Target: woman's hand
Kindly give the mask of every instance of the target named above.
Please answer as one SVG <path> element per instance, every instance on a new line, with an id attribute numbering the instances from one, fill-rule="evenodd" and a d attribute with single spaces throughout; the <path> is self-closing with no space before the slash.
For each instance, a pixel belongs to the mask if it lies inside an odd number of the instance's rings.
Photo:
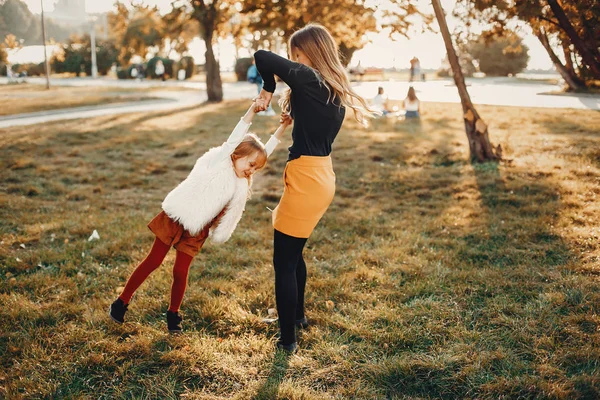
<path id="1" fill-rule="evenodd" d="M 253 99 L 255 102 L 255 112 L 258 112 L 267 110 L 270 103 L 272 99 L 273 93 L 267 92 L 263 88 L 257 97 Z"/>
<path id="2" fill-rule="evenodd" d="M 280 119 L 280 126 L 281 124 L 284 128 L 292 124 L 293 120 L 291 116 L 287 113 L 282 113 Z"/>

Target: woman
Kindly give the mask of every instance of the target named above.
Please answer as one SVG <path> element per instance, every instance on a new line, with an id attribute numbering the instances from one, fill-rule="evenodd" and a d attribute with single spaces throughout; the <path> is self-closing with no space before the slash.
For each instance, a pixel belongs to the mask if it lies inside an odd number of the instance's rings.
<path id="1" fill-rule="evenodd" d="M 301 253 L 308 238 L 333 199 L 335 188 L 335 177 L 330 156 L 331 148 L 344 120 L 346 108 L 351 108 L 357 121 L 364 124 L 365 110 L 370 116 L 372 112 L 364 100 L 352 90 L 345 70 L 340 61 L 337 46 L 330 33 L 320 25 L 310 24 L 290 36 L 288 47 L 293 62 L 268 51 L 259 50 L 254 56 L 256 65 L 263 79 L 263 88 L 257 99 L 257 107 L 262 110 L 266 109 L 272 98 L 276 85 L 274 75 L 282 79 L 289 87 L 282 96 L 280 103 L 283 112 L 291 115 L 294 121 L 292 135 L 293 141 L 284 173 L 284 192 L 279 204 L 273 212 L 275 289 L 281 336 L 276 346 L 291 353 L 297 350 L 295 327 L 304 328 L 309 327 L 304 312 L 304 295 L 306 280 L 306 265 Z"/>
<path id="2" fill-rule="evenodd" d="M 411 86 L 408 91 L 406 97 L 403 102 L 403 107 L 406 111 L 405 118 L 419 118 L 421 113 L 420 101 L 417 97 L 414 87 Z"/>

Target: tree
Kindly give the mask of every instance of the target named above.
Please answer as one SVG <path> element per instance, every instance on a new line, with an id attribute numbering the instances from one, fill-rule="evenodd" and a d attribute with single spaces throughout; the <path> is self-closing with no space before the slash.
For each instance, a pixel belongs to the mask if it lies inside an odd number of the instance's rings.
<path id="1" fill-rule="evenodd" d="M 166 43 L 163 56 L 168 57 L 171 52 L 174 51 L 180 54 L 185 54 L 188 50 L 189 43 L 196 37 L 199 35 L 199 29 L 197 21 L 192 21 L 182 8 L 173 8 L 170 13 L 166 14 L 163 18 L 165 25 L 165 39 Z"/>
<path id="2" fill-rule="evenodd" d="M 463 74 L 454 47 L 446 21 L 444 12 L 439 0 L 432 0 L 432 4 L 446 48 L 449 62 L 452 68 L 454 80 L 458 90 L 463 110 L 463 116 L 470 149 L 471 160 L 480 162 L 489 161 L 495 161 L 501 159 L 501 149 L 500 144 L 495 151 L 489 140 L 487 124 L 480 117 L 472 103 L 466 87 Z"/>
<path id="3" fill-rule="evenodd" d="M 14 35 L 19 40 L 23 39 L 25 43 L 30 43 L 38 42 L 41 35 L 39 25 L 31 12 L 25 3 L 19 0 L 4 0 L 0 2 L 0 40 L 3 41 L 10 34 Z"/>
<path id="4" fill-rule="evenodd" d="M 548 53 L 557 70 L 568 84 L 570 89 L 576 90 L 591 83 L 593 79 L 599 79 L 597 64 L 600 59 L 598 53 L 600 34 L 600 3 L 596 0 L 580 0 L 564 1 L 560 3 L 543 0 L 499 0 L 494 2 L 479 0 L 459 0 L 458 2 L 466 11 L 461 15 L 466 24 L 476 18 L 486 24 L 493 24 L 495 32 L 500 33 L 510 24 L 519 23 L 528 25 L 539 40 Z M 564 64 L 555 52 L 554 48 L 562 49 L 565 59 Z M 580 52 L 588 53 L 585 59 Z M 560 14 L 560 21 L 556 16 Z M 577 47 L 573 41 L 578 42 Z"/>
<path id="5" fill-rule="evenodd" d="M 540 27 L 535 33 L 543 47 L 545 48 L 557 70 L 571 90 L 578 90 L 586 84 L 577 75 L 573 66 L 572 59 L 572 54 L 568 46 L 563 43 L 563 50 L 565 57 L 565 66 L 555 53 L 551 45 L 547 34 L 544 28 Z"/>
<path id="6" fill-rule="evenodd" d="M 303 0 L 282 1 L 264 0 L 251 0 L 243 2 L 242 12 L 250 17 L 249 30 L 254 34 L 265 31 L 272 37 L 281 36 L 285 44 L 294 32 L 311 22 L 316 22 L 321 24 L 329 30 L 339 46 L 342 62 L 346 65 L 350 62 L 354 52 L 362 48 L 366 43 L 365 34 L 372 31 L 376 31 L 378 27 L 374 15 L 375 9 L 366 6 L 364 1 L 350 0 L 345 0 L 310 2 Z"/>
<path id="7" fill-rule="evenodd" d="M 579 35 L 575 28 L 567 16 L 564 9 L 561 6 L 556 0 L 547 0 L 548 3 L 558 21 L 560 26 L 568 36 L 571 42 L 575 47 L 581 56 L 596 78 L 600 79 L 600 53 L 597 44 L 595 47 L 589 42 L 584 41 Z M 591 38 L 595 41 L 596 38 Z"/>
<path id="8" fill-rule="evenodd" d="M 491 35 L 487 32 L 482 33 L 476 41 L 471 42 L 468 49 L 473 58 L 479 63 L 479 70 L 487 75 L 498 76 L 505 76 L 517 74 L 525 69 L 529 60 L 528 51 L 528 47 L 523 44 L 521 38 L 516 33 L 509 31 L 505 31 L 502 36 Z M 485 39 L 490 35 L 492 39 Z"/>
<path id="9" fill-rule="evenodd" d="M 41 33 L 41 16 L 32 14 L 24 2 L 20 0 L 0 0 L 0 41 L 2 41 L 10 34 L 14 35 L 18 41 L 28 45 L 35 44 L 39 44 Z M 62 41 L 68 39 L 72 30 L 81 31 L 81 27 L 75 28 L 66 28 L 50 19 L 46 19 L 46 31 L 47 37 L 51 40 Z"/>
<path id="10" fill-rule="evenodd" d="M 166 33 L 165 22 L 159 12 L 158 8 L 138 4 L 133 6 L 131 12 L 123 3 L 115 3 L 116 11 L 109 14 L 108 19 L 110 30 L 110 36 L 120 51 L 118 59 L 121 65 L 127 65 L 134 55 L 138 55 L 142 57 L 146 56 L 149 48 L 155 46 L 161 49 L 164 45 L 164 41 Z"/>
<path id="11" fill-rule="evenodd" d="M 219 62 L 216 60 L 213 49 L 213 39 L 226 22 L 231 18 L 234 7 L 225 0 L 190 0 L 193 8 L 192 18 L 199 22 L 200 30 L 200 35 L 204 41 L 206 46 L 205 61 L 206 81 L 208 101 L 213 102 L 220 102 L 223 98 L 223 93 Z"/>
<path id="12" fill-rule="evenodd" d="M 91 55 L 91 42 L 89 34 L 81 36 L 72 36 L 67 43 L 62 45 L 59 53 L 54 55 L 50 61 L 55 72 L 59 73 L 68 72 L 78 74 L 84 71 L 89 77 L 92 68 Z M 99 40 L 96 42 L 97 62 L 98 73 L 105 76 L 117 59 L 119 52 L 112 41 Z"/>
<path id="13" fill-rule="evenodd" d="M 6 63 L 8 58 L 8 54 L 7 53 L 4 45 L 2 44 L 0 44 L 0 65 Z"/>
<path id="14" fill-rule="evenodd" d="M 213 42 L 222 32 L 226 31 L 228 24 L 233 16 L 237 14 L 239 9 L 239 3 L 232 0 L 175 0 L 172 4 L 175 13 L 181 13 L 197 23 L 198 31 L 206 46 L 205 60 L 206 82 L 208 101 L 213 102 L 220 102 L 223 98 L 223 94 L 222 83 L 220 73 L 220 67 L 213 50 Z"/>

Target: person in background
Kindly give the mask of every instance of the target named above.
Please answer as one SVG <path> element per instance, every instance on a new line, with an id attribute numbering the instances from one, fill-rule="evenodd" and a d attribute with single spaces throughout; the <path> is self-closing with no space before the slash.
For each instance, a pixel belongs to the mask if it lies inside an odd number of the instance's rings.
<path id="1" fill-rule="evenodd" d="M 254 59 L 253 58 L 251 66 L 248 69 L 247 74 L 247 78 L 248 82 L 255 84 L 257 87 L 257 92 L 259 95 L 263 87 L 263 80 L 261 76 L 256 67 Z M 270 103 L 267 109 L 258 113 L 257 115 L 270 116 L 276 115 Z"/>
<path id="2" fill-rule="evenodd" d="M 373 98 L 371 102 L 372 108 L 381 112 L 383 116 L 388 115 L 391 111 L 389 106 L 388 97 L 384 92 L 384 87 L 378 87 L 378 94 Z"/>
<path id="3" fill-rule="evenodd" d="M 157 60 L 155 67 L 155 75 L 164 82 L 165 80 L 165 67 L 163 61 L 159 59 L 160 60 Z"/>
<path id="4" fill-rule="evenodd" d="M 410 86 L 407 95 L 403 102 L 403 107 L 406 111 L 405 118 L 419 118 L 421 112 L 420 101 L 417 97 L 414 87 Z"/>

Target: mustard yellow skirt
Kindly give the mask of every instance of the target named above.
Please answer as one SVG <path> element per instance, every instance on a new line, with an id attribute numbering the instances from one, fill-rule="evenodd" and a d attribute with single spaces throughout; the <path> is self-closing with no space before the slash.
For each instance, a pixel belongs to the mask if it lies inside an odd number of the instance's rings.
<path id="1" fill-rule="evenodd" d="M 333 199 L 335 191 L 335 174 L 333 170 L 331 157 L 303 156 L 288 162 L 285 168 L 283 176 L 284 184 L 284 191 L 279 203 L 272 215 L 273 225 L 275 229 L 290 236 L 301 238 L 308 238 L 326 211 Z"/>

